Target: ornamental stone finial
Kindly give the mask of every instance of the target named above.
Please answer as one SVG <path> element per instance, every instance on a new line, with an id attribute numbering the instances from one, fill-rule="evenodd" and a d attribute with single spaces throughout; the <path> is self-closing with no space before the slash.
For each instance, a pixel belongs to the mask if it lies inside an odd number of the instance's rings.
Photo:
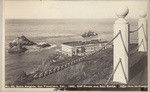
<path id="1" fill-rule="evenodd" d="M 148 13 L 144 10 L 142 10 L 139 12 L 139 16 L 142 18 L 145 18 L 147 14 Z"/>
<path id="2" fill-rule="evenodd" d="M 129 10 L 127 6 L 120 6 L 122 7 L 118 7 L 115 11 L 116 14 L 118 18 L 122 18 L 126 17 L 129 12 Z"/>

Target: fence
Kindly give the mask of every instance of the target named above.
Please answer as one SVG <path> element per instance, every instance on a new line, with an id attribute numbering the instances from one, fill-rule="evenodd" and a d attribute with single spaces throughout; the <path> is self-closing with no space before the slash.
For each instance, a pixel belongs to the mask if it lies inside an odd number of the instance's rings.
<path id="1" fill-rule="evenodd" d="M 34 74 L 33 79 L 42 78 L 40 77 L 46 76 L 50 74 L 52 74 L 62 70 L 66 68 L 81 62 L 85 59 L 89 57 L 91 55 L 98 51 L 100 51 L 104 49 L 106 47 L 113 42 L 114 48 L 114 52 L 113 50 L 114 55 L 113 56 L 114 68 L 112 73 L 108 79 L 106 83 L 107 84 L 109 83 L 112 78 L 113 78 L 113 81 L 115 81 L 123 83 L 128 83 L 128 59 L 129 55 L 134 54 L 137 50 L 145 52 L 147 51 L 145 43 L 147 44 L 146 27 L 146 20 L 144 18 L 146 15 L 146 11 L 145 13 L 140 15 L 142 17 L 139 20 L 139 26 L 136 30 L 130 31 L 129 30 L 129 23 L 123 18 L 128 14 L 129 10 L 127 7 L 121 7 L 123 11 L 117 11 L 116 15 L 120 18 L 115 22 L 114 27 L 114 34 L 115 34 L 113 38 L 104 46 L 96 51 L 90 53 L 90 54 L 83 56 L 82 57 L 75 60 L 71 61 L 70 62 L 58 67 L 48 70 L 45 71 L 38 74 Z M 138 41 L 139 39 L 138 46 L 129 52 L 128 50 L 129 42 L 129 37 L 128 32 L 130 35 L 130 33 L 132 34 L 137 31 L 141 34 L 143 35 L 138 38 Z M 144 45 L 143 46 L 143 47 L 140 46 Z M 120 46 L 119 48 L 117 47 Z M 118 74 L 119 72 L 119 76 Z M 121 81 L 120 79 L 121 77 Z"/>

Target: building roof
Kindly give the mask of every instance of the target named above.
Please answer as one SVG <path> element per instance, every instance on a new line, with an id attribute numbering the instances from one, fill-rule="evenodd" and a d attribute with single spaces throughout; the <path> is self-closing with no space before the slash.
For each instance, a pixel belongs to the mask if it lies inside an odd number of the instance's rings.
<path id="1" fill-rule="evenodd" d="M 85 41 L 81 41 L 67 42 L 63 43 L 63 44 L 71 46 L 78 46 L 87 45 L 94 44 L 107 43 L 107 41 L 102 41 L 101 39 L 99 40 L 95 40 Z"/>

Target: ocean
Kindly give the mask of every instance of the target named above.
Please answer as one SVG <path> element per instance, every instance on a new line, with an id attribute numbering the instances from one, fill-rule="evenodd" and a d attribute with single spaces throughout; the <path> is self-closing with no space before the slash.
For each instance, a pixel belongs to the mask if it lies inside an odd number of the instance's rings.
<path id="1" fill-rule="evenodd" d="M 108 41 L 113 38 L 113 25 L 115 21 L 114 19 L 6 19 L 5 22 L 5 67 L 6 83 L 8 83 L 11 81 L 11 77 L 13 77 L 18 70 L 22 70 L 26 72 L 27 74 L 33 71 L 40 65 L 41 65 L 42 61 L 49 57 L 51 54 L 55 53 L 56 48 L 57 49 L 61 49 L 61 43 L 65 42 L 74 41 L 83 41 L 87 40 L 96 39 L 108 40 Z M 8 44 L 16 38 L 22 36 L 22 35 L 26 36 L 29 40 L 31 40 L 35 42 L 45 42 L 56 45 L 56 47 L 41 50 L 27 51 L 26 53 L 19 55 L 15 55 L 7 53 L 9 48 Z M 89 30 L 93 31 L 99 34 L 98 35 L 98 36 L 88 38 L 84 38 L 80 36 L 85 32 L 88 32 Z M 130 24 L 130 30 L 138 29 L 137 28 L 138 20 L 133 19 L 129 19 L 131 20 L 128 20 Z M 130 42 L 137 42 L 138 38 L 137 37 L 137 32 L 133 34 L 131 34 Z"/>

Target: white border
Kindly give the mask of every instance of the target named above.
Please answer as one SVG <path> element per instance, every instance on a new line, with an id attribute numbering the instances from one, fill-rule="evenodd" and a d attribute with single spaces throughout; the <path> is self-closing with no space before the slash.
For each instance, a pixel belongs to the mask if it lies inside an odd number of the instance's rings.
<path id="1" fill-rule="evenodd" d="M 3 2 L 5 1 L 1 0 L 0 1 L 0 65 L 2 65 L 2 55 L 3 57 L 2 52 L 2 40 L 5 40 L 3 39 L 2 38 L 3 34 L 4 34 L 2 30 L 4 29 L 4 24 L 3 15 L 4 17 L 3 12 L 3 7 L 4 9 L 3 4 L 4 6 Z M 21 92 L 19 91 L 26 92 L 41 92 L 41 90 L 37 89 L 33 91 L 33 89 L 23 90 L 25 89 L 17 90 L 18 89 L 14 90 L 10 89 L 11 90 L 2 90 L 2 67 L 0 66 L 1 67 L 0 70 L 0 92 L 11 92 L 9 91 L 14 92 Z M 150 30 L 149 26 L 150 28 L 150 22 L 149 24 L 150 20 L 149 22 L 150 18 L 150 8 L 149 10 L 150 6 L 150 0 L 146 0 L 148 1 L 148 34 L 150 34 Z M 150 72 L 149 74 L 150 67 L 150 63 L 148 62 L 148 92 L 150 92 L 150 80 L 149 82 L 150 78 Z M 149 52 L 150 48 L 150 36 L 148 36 L 148 61 L 150 60 L 150 50 Z M 42 92 L 50 92 L 50 88 L 49 90 L 46 89 L 45 91 L 42 87 Z M 106 0 L 109 1 L 125 1 L 123 0 Z M 139 91 L 127 91 L 130 92 L 141 92 Z M 13 0 L 16 1 L 25 1 L 23 0 Z M 95 1 L 104 1 L 102 0 L 92 0 Z M 12 0 L 5 0 L 8 1 L 14 1 Z M 66 1 L 64 0 L 57 0 L 60 1 Z M 112 92 L 110 91 L 103 91 L 106 92 Z M 40 1 L 38 0 L 32 0 L 35 1 Z M 52 1 L 56 1 L 54 0 L 49 0 Z M 76 0 L 79 1 L 83 1 L 81 0 Z M 89 1 L 93 1 L 91 0 L 86 0 Z M 138 1 L 143 1 L 141 0 L 137 0 Z M 69 1 L 73 1 L 75 0 L 71 0 Z M 135 1 L 135 0 L 131 0 L 131 1 Z M 25 0 L 28 1 L 30 0 Z M 70 0 L 65 0 L 68 1 Z M 81 91 L 84 92 L 86 91 Z M 117 91 L 120 92 L 122 91 Z M 72 92 L 71 90 L 70 92 Z M 77 92 L 79 92 L 78 90 Z M 123 92 L 125 92 L 124 90 Z"/>

